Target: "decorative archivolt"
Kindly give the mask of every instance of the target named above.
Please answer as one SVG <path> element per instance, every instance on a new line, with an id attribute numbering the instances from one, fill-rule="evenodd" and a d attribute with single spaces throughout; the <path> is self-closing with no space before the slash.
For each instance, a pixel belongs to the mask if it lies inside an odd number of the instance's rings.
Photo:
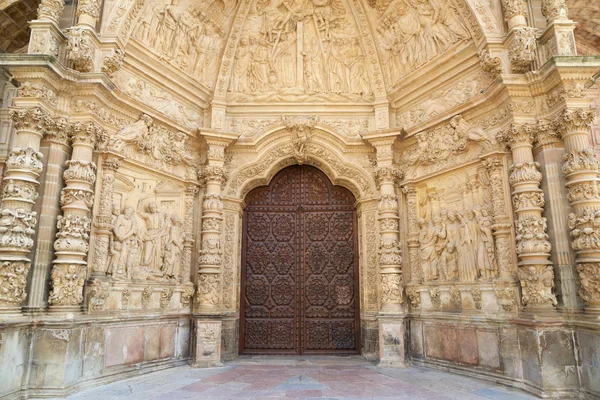
<path id="1" fill-rule="evenodd" d="M 291 132 L 289 139 L 285 142 L 278 141 L 262 152 L 254 163 L 241 166 L 234 170 L 230 175 L 225 192 L 229 196 L 243 198 L 248 192 L 256 187 L 266 185 L 277 172 L 290 165 L 301 164 L 311 165 L 323 171 L 334 184 L 345 187 L 351 191 L 357 199 L 368 197 L 374 193 L 375 183 L 370 173 L 353 163 L 347 161 L 331 148 L 331 144 L 321 138 L 313 137 L 310 133 L 306 135 L 296 132 Z"/>

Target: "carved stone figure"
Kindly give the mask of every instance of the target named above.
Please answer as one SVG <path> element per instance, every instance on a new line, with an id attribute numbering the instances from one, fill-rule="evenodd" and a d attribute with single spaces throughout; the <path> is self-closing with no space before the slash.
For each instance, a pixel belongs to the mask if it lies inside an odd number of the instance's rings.
<path id="1" fill-rule="evenodd" d="M 377 29 L 384 66 L 387 72 L 389 83 L 393 85 L 410 72 L 428 62 L 437 55 L 447 50 L 457 42 L 470 38 L 470 32 L 459 16 L 458 12 L 450 2 L 433 0 L 404 0 L 388 14 L 383 19 Z"/>
<path id="2" fill-rule="evenodd" d="M 166 277 L 170 279 L 179 279 L 182 265 L 183 241 L 182 223 L 180 218 L 176 215 L 171 215 L 170 220 L 171 222 L 168 231 L 167 237 L 164 246 L 164 260 L 163 269 Z"/>
<path id="3" fill-rule="evenodd" d="M 461 281 L 466 282 L 472 282 L 476 280 L 478 276 L 478 271 L 476 263 L 476 255 L 475 251 L 477 248 L 477 230 L 474 212 L 468 212 L 466 217 L 458 213 L 458 218 L 461 222 L 461 238 L 458 253 L 459 276 Z"/>
<path id="4" fill-rule="evenodd" d="M 474 211 L 479 225 L 477 251 L 477 261 L 481 278 L 490 279 L 496 277 L 498 272 L 498 269 L 494 253 L 494 247 L 493 236 L 491 227 L 492 223 L 490 218 L 485 210 L 474 209 Z"/>
<path id="5" fill-rule="evenodd" d="M 146 269 L 148 273 L 156 277 L 162 277 L 161 267 L 163 256 L 163 252 L 162 241 L 166 226 L 166 222 L 165 215 L 159 212 L 157 204 L 154 201 L 147 204 L 147 211 L 139 214 L 146 224 L 145 232 L 143 237 L 142 252 L 142 256 L 140 265 Z"/>
<path id="6" fill-rule="evenodd" d="M 126 207 L 123 213 L 118 216 L 114 224 L 112 242 L 110 248 L 111 260 L 109 266 L 109 272 L 115 280 L 124 278 L 131 279 L 134 268 L 138 265 L 141 245 L 141 231 L 138 225 L 135 210 L 131 207 Z"/>

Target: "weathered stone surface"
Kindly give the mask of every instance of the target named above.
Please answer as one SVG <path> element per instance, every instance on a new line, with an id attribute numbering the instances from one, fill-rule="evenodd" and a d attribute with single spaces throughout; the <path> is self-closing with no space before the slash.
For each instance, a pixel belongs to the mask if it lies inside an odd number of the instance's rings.
<path id="1" fill-rule="evenodd" d="M 304 313 L 324 318 L 346 318 L 348 304 L 354 304 L 360 316 L 359 350 L 365 358 L 395 367 L 411 362 L 497 377 L 505 383 L 524 386 L 545 397 L 600 395 L 600 328 L 597 317 L 600 304 L 600 181 L 598 112 L 600 63 L 596 57 L 577 57 L 575 52 L 600 53 L 585 26 L 574 30 L 580 7 L 571 1 L 469 0 L 342 0 L 297 2 L 113 1 L 81 0 L 74 12 L 75 26 L 68 26 L 62 0 L 42 0 L 34 22 L 30 0 L 0 1 L 1 48 L 18 52 L 1 56 L 0 101 L 0 378 L 0 397 L 61 396 L 73 388 L 188 362 L 197 367 L 215 366 L 238 355 L 242 322 L 250 315 L 279 315 L 281 304 L 298 293 L 268 293 L 243 281 L 245 267 L 262 269 L 267 280 L 284 264 L 274 255 L 257 267 L 247 260 L 244 201 L 285 167 L 301 163 L 320 169 L 333 184 L 349 190 L 356 201 L 356 221 L 317 229 L 333 233 L 356 245 L 356 286 L 332 280 L 311 297 L 292 299 L 306 310 L 292 310 L 300 327 Z M 341 324 L 315 335 L 315 341 L 337 340 L 352 329 Z M 265 301 L 265 309 L 241 307 L 249 290 Z M 332 266 L 340 255 L 327 240 L 316 240 Z M 288 242 L 298 246 L 293 265 L 309 257 L 300 237 Z M 268 198 L 277 208 L 286 203 L 286 192 Z M 325 291 L 331 300 L 317 305 Z M 306 186 L 317 194 L 318 181 Z"/>

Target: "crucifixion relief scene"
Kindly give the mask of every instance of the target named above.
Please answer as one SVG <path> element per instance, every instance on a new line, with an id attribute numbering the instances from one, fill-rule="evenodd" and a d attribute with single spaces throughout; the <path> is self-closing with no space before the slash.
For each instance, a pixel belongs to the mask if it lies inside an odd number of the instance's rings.
<path id="1" fill-rule="evenodd" d="M 600 2 L 579 0 L 0 0 L 0 400 L 51 399 L 451 399 L 600 399 Z"/>

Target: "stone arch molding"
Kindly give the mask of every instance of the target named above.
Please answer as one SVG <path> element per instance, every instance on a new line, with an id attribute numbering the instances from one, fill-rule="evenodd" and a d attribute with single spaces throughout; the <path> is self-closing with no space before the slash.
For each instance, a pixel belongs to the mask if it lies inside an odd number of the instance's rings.
<path id="1" fill-rule="evenodd" d="M 253 189 L 257 187 L 267 185 L 278 172 L 288 166 L 299 164 L 311 165 L 324 172 L 333 184 L 347 188 L 359 201 L 373 196 L 376 191 L 375 181 L 372 174 L 357 163 L 348 161 L 334 145 L 339 140 L 331 140 L 332 134 L 324 130 L 315 128 L 307 141 L 299 141 L 289 129 L 283 128 L 273 132 L 269 136 L 280 136 L 273 140 L 264 139 L 264 148 L 257 150 L 258 156 L 254 162 L 237 167 L 231 173 L 224 192 L 228 197 L 242 199 Z"/>

